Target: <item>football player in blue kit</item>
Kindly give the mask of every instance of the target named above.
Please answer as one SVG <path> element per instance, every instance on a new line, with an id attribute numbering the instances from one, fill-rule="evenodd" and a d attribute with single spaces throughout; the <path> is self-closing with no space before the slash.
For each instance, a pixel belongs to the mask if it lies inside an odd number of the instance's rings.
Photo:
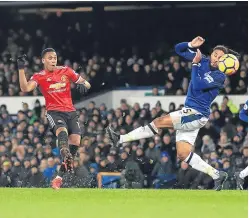
<path id="1" fill-rule="evenodd" d="M 235 174 L 237 189 L 242 190 L 243 190 L 244 180 L 247 175 L 248 177 L 248 165 L 245 169 L 240 172 L 236 172 Z M 244 105 L 243 109 L 240 111 L 239 116 L 240 119 L 245 122 L 248 123 L 248 101 L 246 101 L 246 103 Z"/>
<path id="2" fill-rule="evenodd" d="M 199 35 L 190 42 L 186 42 L 180 43 L 175 46 L 175 50 L 178 55 L 192 62 L 191 80 L 188 89 L 188 91 L 184 107 L 180 110 L 155 119 L 146 126 L 142 126 L 124 135 L 120 135 L 114 131 L 109 125 L 106 130 L 107 134 L 114 146 L 116 146 L 122 143 L 151 137 L 158 133 L 160 128 L 172 128 L 176 130 L 176 137 L 177 155 L 180 160 L 186 162 L 195 169 L 211 176 L 214 180 L 214 190 L 220 191 L 228 176 L 226 172 L 219 171 L 202 160 L 200 156 L 192 151 L 194 144 L 200 128 L 202 128 L 208 121 L 210 113 L 210 107 L 212 102 L 217 96 L 222 88 L 223 88 L 226 75 L 218 70 L 218 60 L 225 54 L 231 53 L 231 50 L 224 46 L 216 46 L 212 52 L 210 58 L 203 56 L 198 48 L 206 41 L 201 37 Z"/>

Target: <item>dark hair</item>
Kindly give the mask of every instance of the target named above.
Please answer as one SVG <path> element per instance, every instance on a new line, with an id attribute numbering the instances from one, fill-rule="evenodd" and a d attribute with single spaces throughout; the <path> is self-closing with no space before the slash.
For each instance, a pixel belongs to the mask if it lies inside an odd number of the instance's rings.
<path id="1" fill-rule="evenodd" d="M 223 99 L 224 100 L 225 99 L 229 100 L 229 97 L 228 96 L 224 96 Z"/>
<path id="2" fill-rule="evenodd" d="M 57 52 L 52 48 L 47 48 L 43 50 L 41 54 L 42 59 L 44 57 L 46 53 L 51 52 Z"/>
<path id="3" fill-rule="evenodd" d="M 226 54 L 231 54 L 235 55 L 238 59 L 240 58 L 240 54 L 237 52 L 231 49 L 224 45 L 218 45 L 214 47 L 213 50 L 213 51 L 217 50 L 221 50 L 222 51 Z"/>

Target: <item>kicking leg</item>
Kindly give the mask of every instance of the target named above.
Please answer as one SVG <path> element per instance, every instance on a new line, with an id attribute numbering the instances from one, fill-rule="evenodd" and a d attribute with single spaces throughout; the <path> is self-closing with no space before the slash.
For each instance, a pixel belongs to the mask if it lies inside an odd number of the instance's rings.
<path id="1" fill-rule="evenodd" d="M 121 143 L 133 141 L 138 140 L 144 138 L 149 138 L 157 134 L 160 128 L 173 128 L 173 124 L 170 115 L 166 115 L 155 119 L 149 124 L 145 126 L 138 127 L 138 128 L 124 135 L 119 135 L 113 131 L 109 126 L 107 129 L 107 133 L 114 146 L 116 146 Z"/>

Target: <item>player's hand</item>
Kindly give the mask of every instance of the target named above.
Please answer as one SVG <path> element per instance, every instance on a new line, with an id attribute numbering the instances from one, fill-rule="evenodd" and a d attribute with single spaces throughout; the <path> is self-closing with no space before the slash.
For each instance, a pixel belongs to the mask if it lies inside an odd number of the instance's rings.
<path id="1" fill-rule="evenodd" d="M 25 58 L 27 58 L 26 54 L 23 55 L 18 57 L 17 60 L 18 69 L 24 69 L 26 60 L 28 60 Z"/>
<path id="2" fill-rule="evenodd" d="M 80 94 L 84 95 L 85 94 L 89 91 L 88 90 L 83 84 L 77 84 L 76 88 Z"/>
<path id="3" fill-rule="evenodd" d="M 196 64 L 200 62 L 202 58 L 202 54 L 198 48 L 197 51 L 197 52 L 192 62 L 195 64 Z"/>
<path id="4" fill-rule="evenodd" d="M 201 46 L 205 41 L 205 39 L 201 38 L 203 37 L 198 36 L 197 37 L 193 39 L 190 43 L 190 44 L 193 48 L 197 48 Z"/>

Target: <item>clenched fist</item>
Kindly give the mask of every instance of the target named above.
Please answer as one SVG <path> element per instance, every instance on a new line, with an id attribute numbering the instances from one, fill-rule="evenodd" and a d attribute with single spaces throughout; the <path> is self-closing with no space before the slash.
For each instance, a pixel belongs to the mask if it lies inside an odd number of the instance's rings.
<path id="1" fill-rule="evenodd" d="M 203 37 L 198 36 L 197 37 L 193 39 L 190 43 L 190 44 L 193 48 L 197 48 L 201 46 L 205 41 L 205 39 L 201 38 Z"/>

